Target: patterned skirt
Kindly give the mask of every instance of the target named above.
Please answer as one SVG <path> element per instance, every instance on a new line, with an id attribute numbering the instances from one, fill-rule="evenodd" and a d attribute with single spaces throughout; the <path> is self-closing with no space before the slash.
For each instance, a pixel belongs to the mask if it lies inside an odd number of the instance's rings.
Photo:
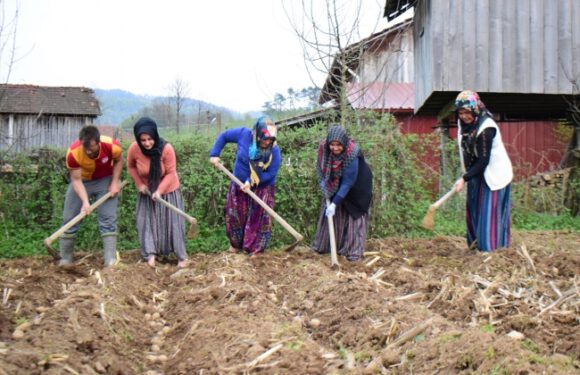
<path id="1" fill-rule="evenodd" d="M 235 182 L 231 182 L 227 195 L 225 211 L 226 225 L 226 232 L 232 247 L 243 250 L 250 254 L 263 252 L 267 247 L 271 237 L 272 223 L 271 218 L 265 210 L 247 194 L 242 191 Z M 270 207 L 274 208 L 276 187 L 272 185 L 251 189 L 255 194 Z"/>
<path id="2" fill-rule="evenodd" d="M 136 222 L 142 257 L 147 261 L 151 255 L 160 256 L 166 256 L 171 253 L 175 253 L 179 261 L 187 259 L 187 255 L 185 243 L 186 234 L 185 229 L 185 222 L 184 218 L 168 208 L 160 204 L 155 202 L 147 195 L 138 192 L 136 206 Z M 182 210 L 184 209 L 183 200 L 179 189 L 176 190 L 160 197 Z"/>
<path id="3" fill-rule="evenodd" d="M 511 184 L 502 189 L 495 191 L 491 191 L 483 176 L 468 181 L 466 207 L 467 239 L 468 247 L 477 246 L 478 250 L 487 252 L 506 247 L 510 245 L 511 236 L 510 231 L 510 198 Z"/>
<path id="4" fill-rule="evenodd" d="M 354 219 L 341 204 L 336 207 L 335 214 L 333 218 L 335 230 L 336 247 L 338 255 L 344 256 L 350 261 L 357 261 L 363 258 L 368 228 L 368 213 L 363 215 L 359 219 Z M 330 239 L 328 227 L 328 220 L 325 214 L 326 205 L 323 199 L 317 227 L 317 231 L 312 246 L 313 250 L 319 253 L 330 253 Z"/>

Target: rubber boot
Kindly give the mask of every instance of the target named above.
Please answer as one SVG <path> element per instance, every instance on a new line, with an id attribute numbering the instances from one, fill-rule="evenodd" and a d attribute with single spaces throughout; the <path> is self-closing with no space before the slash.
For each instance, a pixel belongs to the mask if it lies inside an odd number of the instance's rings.
<path id="1" fill-rule="evenodd" d="M 115 234 L 107 234 L 102 236 L 103 247 L 104 253 L 104 266 L 107 267 L 115 265 L 117 262 L 117 253 L 116 249 L 117 235 Z"/>
<path id="2" fill-rule="evenodd" d="M 70 237 L 62 236 L 59 241 L 60 255 L 59 266 L 64 266 L 73 264 L 73 256 L 75 240 L 74 236 Z"/>

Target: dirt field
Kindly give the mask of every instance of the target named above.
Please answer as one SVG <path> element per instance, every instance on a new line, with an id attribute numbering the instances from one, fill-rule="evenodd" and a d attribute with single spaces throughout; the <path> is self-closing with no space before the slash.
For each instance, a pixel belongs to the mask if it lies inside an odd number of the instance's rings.
<path id="1" fill-rule="evenodd" d="M 161 264 L 155 271 L 139 260 L 136 251 L 122 253 L 122 264 L 113 269 L 101 269 L 101 254 L 77 254 L 82 260 L 69 269 L 57 268 L 49 257 L 0 261 L 0 286 L 4 292 L 0 307 L 0 374 L 352 374 L 375 373 L 402 374 L 580 374 L 580 233 L 542 233 L 516 233 L 511 249 L 489 255 L 468 251 L 462 238 L 442 237 L 428 240 L 388 239 L 371 241 L 364 261 L 352 265 L 341 259 L 341 269 L 330 269 L 330 257 L 316 255 L 304 246 L 290 252 L 272 251 L 258 258 L 229 253 L 193 255 L 190 268 L 178 271 L 173 263 Z"/>

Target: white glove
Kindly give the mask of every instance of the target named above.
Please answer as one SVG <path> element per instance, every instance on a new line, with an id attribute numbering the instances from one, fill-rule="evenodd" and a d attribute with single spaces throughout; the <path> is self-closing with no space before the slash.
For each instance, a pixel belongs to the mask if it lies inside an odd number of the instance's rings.
<path id="1" fill-rule="evenodd" d="M 330 217 L 335 215 L 336 206 L 335 203 L 331 203 L 331 204 L 327 206 L 325 213 L 325 214 L 328 218 L 330 215 Z"/>

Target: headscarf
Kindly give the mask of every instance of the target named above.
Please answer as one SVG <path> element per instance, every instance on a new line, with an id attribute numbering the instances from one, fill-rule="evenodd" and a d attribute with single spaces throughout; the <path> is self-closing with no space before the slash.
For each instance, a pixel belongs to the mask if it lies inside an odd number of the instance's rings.
<path id="1" fill-rule="evenodd" d="M 465 90 L 458 95 L 455 101 L 455 108 L 457 112 L 460 109 L 468 109 L 472 114 L 475 120 L 470 124 L 466 124 L 457 115 L 458 123 L 458 135 L 457 140 L 459 148 L 460 160 L 463 172 L 466 170 L 465 161 L 467 157 L 471 158 L 475 153 L 477 133 L 480 125 L 484 122 L 487 117 L 491 117 L 493 116 L 486 107 L 476 92 L 469 90 Z"/>
<path id="2" fill-rule="evenodd" d="M 276 139 L 276 127 L 270 116 L 260 116 L 254 125 L 252 132 L 252 142 L 249 148 L 249 153 L 251 181 L 251 186 L 257 186 L 260 181 L 259 174 L 265 171 L 271 163 L 272 159 L 272 148 L 274 147 Z M 269 139 L 273 139 L 267 149 L 262 149 L 259 145 L 260 140 L 267 140 Z"/>
<path id="3" fill-rule="evenodd" d="M 334 125 L 329 130 L 326 140 L 321 142 L 319 146 L 317 165 L 317 172 L 320 186 L 325 198 L 330 199 L 336 192 L 340 185 L 340 179 L 344 170 L 361 154 L 360 147 L 351 139 L 348 136 L 345 129 L 339 125 Z M 343 152 L 339 155 L 335 155 L 330 151 L 329 144 L 334 141 L 339 141 L 344 147 Z"/>
<path id="4" fill-rule="evenodd" d="M 465 109 L 470 110 L 474 117 L 477 117 L 482 114 L 492 115 L 487 109 L 485 105 L 481 100 L 479 96 L 476 92 L 469 90 L 465 90 L 458 94 L 455 101 L 455 108 L 457 112 L 460 109 Z"/>
<path id="5" fill-rule="evenodd" d="M 162 138 L 160 138 L 157 129 L 157 125 L 154 120 L 148 117 L 143 117 L 138 120 L 134 126 L 134 135 L 137 143 L 142 153 L 150 158 L 150 165 L 148 181 L 149 185 L 148 187 L 151 193 L 156 192 L 161 180 L 161 157 L 166 141 Z M 148 150 L 141 145 L 140 138 L 140 134 L 148 134 L 154 141 L 154 146 Z"/>

